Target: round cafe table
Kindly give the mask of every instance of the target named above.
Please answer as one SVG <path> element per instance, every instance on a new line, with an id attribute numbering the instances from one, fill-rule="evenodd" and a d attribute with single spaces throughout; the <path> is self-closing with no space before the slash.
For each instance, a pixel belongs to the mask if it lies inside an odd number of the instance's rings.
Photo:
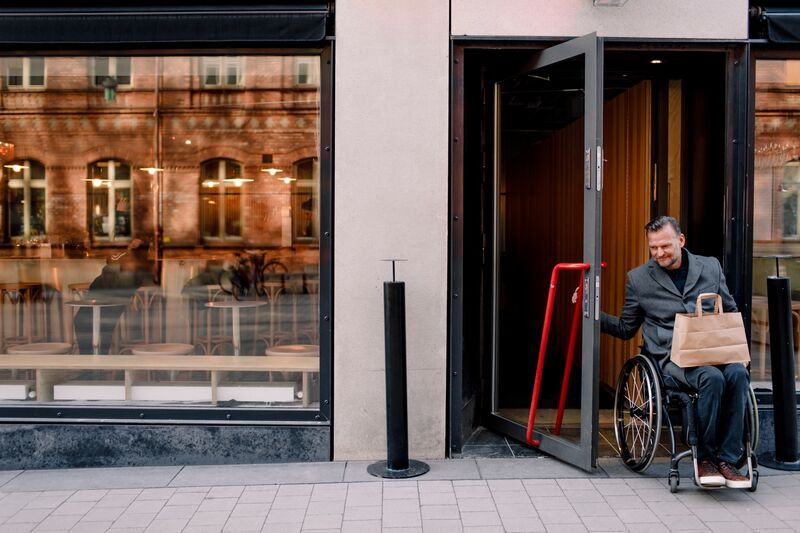
<path id="1" fill-rule="evenodd" d="M 125 302 L 90 299 L 89 300 L 67 301 L 65 304 L 75 308 L 88 307 L 92 309 L 92 346 L 94 355 L 99 355 L 100 337 L 100 331 L 101 309 L 105 307 L 122 307 L 128 304 Z"/>
<path id="2" fill-rule="evenodd" d="M 232 339 L 235 356 L 240 356 L 241 347 L 240 309 L 244 308 L 253 308 L 266 305 L 267 302 L 255 300 L 232 300 L 230 301 L 218 301 L 205 303 L 205 307 L 217 309 L 231 309 L 232 313 Z"/>
<path id="3" fill-rule="evenodd" d="M 266 349 L 265 354 L 269 356 L 319 356 L 319 345 L 305 344 L 289 344 L 285 345 L 277 345 Z"/>

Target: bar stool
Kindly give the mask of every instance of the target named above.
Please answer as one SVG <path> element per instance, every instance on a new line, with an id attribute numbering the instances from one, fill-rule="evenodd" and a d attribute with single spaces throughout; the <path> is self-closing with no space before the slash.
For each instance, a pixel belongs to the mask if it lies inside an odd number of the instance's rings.
<path id="1" fill-rule="evenodd" d="M 69 293 L 68 299 L 62 301 L 62 307 L 67 307 L 68 301 L 81 301 L 87 296 L 91 283 L 92 282 L 77 282 L 67 284 L 68 295 Z M 65 326 L 65 330 L 66 334 L 64 340 L 67 342 L 75 343 L 74 336 L 74 317 L 78 308 L 70 307 L 66 313 L 68 323 Z"/>
<path id="2" fill-rule="evenodd" d="M 41 283 L 6 283 L 0 284 L 0 316 L 4 320 L 0 325 L 0 350 L 4 350 L 5 346 L 29 343 L 33 343 L 33 300 L 41 293 Z M 5 331 L 5 325 L 6 301 L 10 306 L 10 312 L 13 334 L 7 338 Z"/>
<path id="3" fill-rule="evenodd" d="M 266 296 L 267 310 L 267 322 L 265 331 L 259 332 L 259 339 L 263 341 L 267 347 L 271 346 L 277 343 L 279 339 L 281 326 L 280 311 L 279 307 L 281 299 L 285 292 L 285 287 L 282 277 L 269 280 L 263 282 L 262 286 Z"/>
<path id="4" fill-rule="evenodd" d="M 142 344 L 149 344 L 155 341 L 161 341 L 163 336 L 164 319 L 164 300 L 162 287 L 153 285 L 149 285 L 138 288 L 120 320 L 119 329 L 119 343 L 120 353 L 131 350 L 134 346 Z"/>
<path id="5" fill-rule="evenodd" d="M 224 310 L 208 308 L 205 304 L 211 302 L 221 302 L 229 299 L 228 295 L 217 285 L 200 285 L 185 288 L 182 292 L 187 303 L 190 322 L 190 336 L 192 344 L 202 349 L 205 354 L 210 355 L 219 344 L 232 343 L 232 334 L 228 333 Z"/>
<path id="6" fill-rule="evenodd" d="M 320 315 L 319 311 L 320 297 L 319 290 L 320 284 L 319 277 L 306 277 L 305 282 L 305 286 L 306 292 L 309 297 L 310 303 L 309 320 L 310 318 L 310 339 L 312 344 L 319 343 L 319 323 Z"/>
<path id="7" fill-rule="evenodd" d="M 40 328 L 37 320 L 34 321 L 37 327 L 37 339 L 41 338 L 44 342 L 55 341 L 60 342 L 64 340 L 64 305 L 61 290 L 56 286 L 48 284 L 42 284 L 38 297 L 34 299 L 34 305 L 37 309 L 41 307 L 41 312 L 36 311 L 35 316 L 43 321 Z"/>

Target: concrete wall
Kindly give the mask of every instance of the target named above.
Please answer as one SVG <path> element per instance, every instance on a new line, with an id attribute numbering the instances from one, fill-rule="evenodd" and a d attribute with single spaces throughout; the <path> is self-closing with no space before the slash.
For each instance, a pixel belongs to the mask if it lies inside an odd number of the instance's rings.
<path id="1" fill-rule="evenodd" d="M 623 7 L 594 7 L 592 0 L 503 0 L 492 2 L 484 0 L 452 0 L 452 33 L 456 36 L 578 36 L 594 32 L 603 37 L 635 37 L 693 39 L 746 39 L 748 28 L 747 12 L 748 0 L 629 0 Z"/>
<path id="2" fill-rule="evenodd" d="M 335 91 L 334 334 L 334 459 L 377 459 L 386 457 L 385 401 L 382 282 L 391 278 L 391 267 L 380 259 L 395 257 L 409 260 L 398 265 L 398 278 L 406 282 L 410 454 L 416 458 L 437 458 L 445 455 L 448 165 L 448 2 L 444 0 L 408 0 L 401 2 L 376 2 L 372 0 L 336 0 Z"/>

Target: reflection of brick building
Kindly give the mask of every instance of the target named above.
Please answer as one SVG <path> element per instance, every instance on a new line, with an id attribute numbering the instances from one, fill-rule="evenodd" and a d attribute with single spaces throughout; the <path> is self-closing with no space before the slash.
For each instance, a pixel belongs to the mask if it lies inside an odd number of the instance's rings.
<path id="1" fill-rule="evenodd" d="M 797 162 L 800 157 L 800 122 L 797 118 L 800 102 L 796 89 L 800 83 L 800 61 L 782 60 L 758 60 L 756 69 L 755 164 L 754 211 L 754 251 L 755 255 L 775 253 L 774 246 L 781 246 L 781 253 L 790 252 L 785 246 L 795 246 L 792 241 L 797 241 L 800 233 L 798 214 L 798 200 L 800 196 L 800 167 Z"/>
<path id="2" fill-rule="evenodd" d="M 35 224 L 16 236 L 9 215 L 22 216 L 9 210 L 11 181 L 24 173 L 6 167 L 2 183 L 3 201 L 0 228 L 5 243 L 20 240 L 48 240 L 56 248 L 63 243 L 126 242 L 132 235 L 149 237 L 155 233 L 160 203 L 165 247 L 227 244 L 235 246 L 274 247 L 316 242 L 317 228 L 308 236 L 308 212 L 316 207 L 319 112 L 318 59 L 313 57 L 225 57 L 45 58 L 42 77 L 39 66 L 21 58 L 6 59 L 0 103 L 0 140 L 14 144 L 16 163 L 40 162 L 44 167 L 46 189 L 45 235 L 39 235 Z M 227 161 L 228 173 L 217 184 L 202 175 L 201 168 L 220 168 L 220 161 Z M 300 172 L 306 180 L 288 181 Z M 13 187 L 30 186 L 18 178 Z M 115 189 L 105 202 L 103 190 Z M 271 175 L 266 168 L 282 170 Z M 206 201 L 206 211 L 201 210 L 201 200 Z"/>

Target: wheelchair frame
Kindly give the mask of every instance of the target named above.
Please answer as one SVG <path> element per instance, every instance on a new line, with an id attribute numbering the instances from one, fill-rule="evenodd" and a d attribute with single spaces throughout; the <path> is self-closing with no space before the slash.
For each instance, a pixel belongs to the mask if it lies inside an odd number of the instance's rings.
<path id="1" fill-rule="evenodd" d="M 627 361 L 621 370 L 617 382 L 613 415 L 615 436 L 623 463 L 633 472 L 642 472 L 648 468 L 654 459 L 660 440 L 662 423 L 666 421 L 670 446 L 670 468 L 668 478 L 671 493 L 677 492 L 680 481 L 678 465 L 682 459 L 691 456 L 693 461 L 694 481 L 698 487 L 709 488 L 699 484 L 697 457 L 697 440 L 694 406 L 698 394 L 664 387 L 660 373 L 651 359 L 639 353 Z M 744 440 L 744 455 L 736 465 L 738 469 L 746 465 L 750 484 L 747 490 L 756 492 L 758 481 L 757 460 L 755 454 L 759 436 L 758 415 L 754 392 L 750 386 L 746 412 Z M 684 439 L 688 444 L 690 449 L 678 452 L 676 431 L 669 412 L 669 407 L 680 407 L 683 418 L 681 426 Z"/>

